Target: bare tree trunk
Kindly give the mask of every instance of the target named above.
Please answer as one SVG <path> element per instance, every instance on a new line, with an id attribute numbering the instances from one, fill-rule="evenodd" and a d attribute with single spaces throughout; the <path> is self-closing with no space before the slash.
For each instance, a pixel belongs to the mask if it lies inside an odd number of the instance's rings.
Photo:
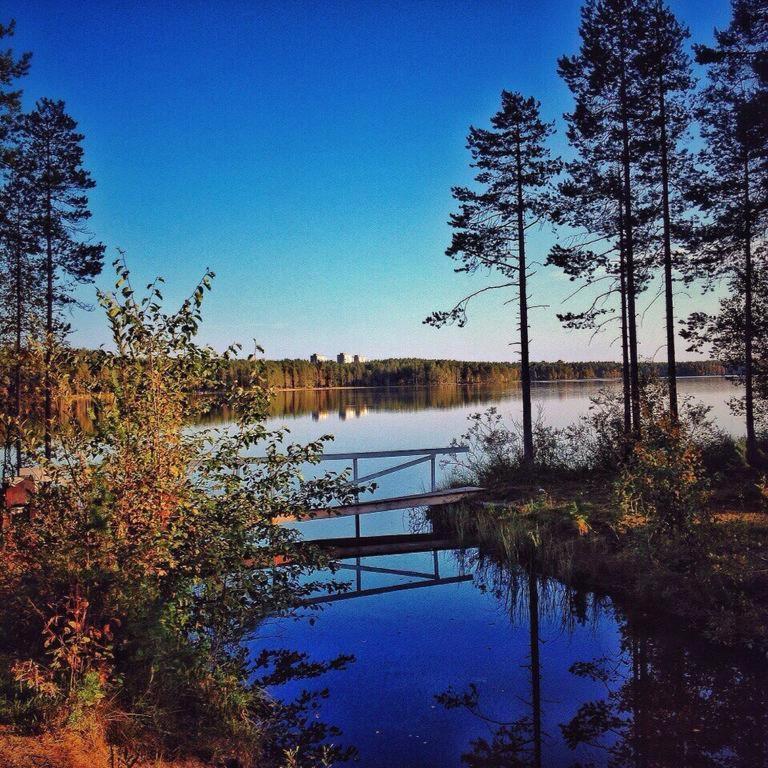
<path id="1" fill-rule="evenodd" d="M 622 128 L 622 153 L 625 257 L 626 271 L 627 310 L 630 370 L 631 405 L 634 437 L 639 440 L 641 433 L 641 417 L 637 338 L 636 288 L 635 280 L 633 224 L 632 219 L 631 172 L 631 159 L 629 142 L 628 101 L 623 44 L 621 55 L 622 66 L 620 76 L 620 104 Z"/>
<path id="2" fill-rule="evenodd" d="M 20 424 L 22 409 L 22 341 L 23 335 L 22 331 L 23 313 L 23 291 L 22 250 L 20 237 L 17 229 L 18 242 L 16 243 L 15 262 L 16 301 L 15 336 L 14 404 L 15 430 L 16 474 L 20 474 L 22 467 L 22 440 L 20 430 Z"/>
<path id="3" fill-rule="evenodd" d="M 531 467 L 534 461 L 534 451 L 532 425 L 531 385 L 529 351 L 526 262 L 525 241 L 524 204 L 522 181 L 522 162 L 520 142 L 518 137 L 516 151 L 518 255 L 520 330 L 521 363 L 522 404 L 523 416 L 523 459 L 526 466 Z"/>
<path id="4" fill-rule="evenodd" d="M 673 277 L 669 183 L 669 163 L 665 89 L 662 72 L 658 77 L 659 98 L 660 140 L 662 191 L 663 245 L 667 348 L 667 373 L 669 396 L 670 413 L 674 423 L 678 423 L 678 406 L 674 317 Z"/>
<path id="5" fill-rule="evenodd" d="M 754 419 L 754 395 L 753 352 L 754 323 L 753 316 L 753 280 L 751 203 L 749 185 L 750 181 L 749 160 L 745 154 L 744 163 L 744 233 L 745 257 L 744 280 L 745 312 L 744 338 L 745 350 L 745 406 L 746 428 L 746 450 L 748 463 L 753 467 L 758 464 L 759 458 Z"/>
<path id="6" fill-rule="evenodd" d="M 626 286 L 626 274 L 625 251 L 622 204 L 619 199 L 619 238 L 620 260 L 619 266 L 620 278 L 621 316 L 622 362 L 623 395 L 624 415 L 624 436 L 628 440 L 632 432 L 630 371 L 628 345 L 627 291 Z"/>
<path id="7" fill-rule="evenodd" d="M 46 200 L 46 276 L 47 280 L 46 291 L 46 333 L 44 385 L 44 443 L 46 459 L 50 460 L 52 455 L 51 437 L 52 419 L 52 380 L 51 373 L 53 338 L 53 309 L 54 297 L 53 293 L 54 273 L 52 242 L 52 207 L 51 194 L 49 189 Z"/>

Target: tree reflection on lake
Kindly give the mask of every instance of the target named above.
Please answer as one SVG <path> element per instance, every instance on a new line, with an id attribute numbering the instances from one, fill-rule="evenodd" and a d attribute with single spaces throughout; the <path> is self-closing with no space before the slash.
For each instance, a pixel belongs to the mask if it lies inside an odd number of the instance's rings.
<path id="1" fill-rule="evenodd" d="M 611 600 L 572 588 L 539 574 L 535 548 L 517 545 L 513 557 L 502 530 L 495 536 L 486 530 L 479 548 L 456 552 L 456 557 L 475 575 L 474 586 L 504 604 L 512 625 L 527 626 L 529 643 L 522 666 L 527 672 L 505 719 L 498 711 L 490 717 L 484 709 L 483 686 L 473 683 L 461 691 L 453 686 L 436 697 L 449 710 L 459 710 L 485 724 L 486 733 L 470 739 L 460 761 L 473 768 L 541 765 L 680 768 L 750 768 L 768 765 L 768 665 L 762 656 L 720 650 L 673 626 L 672 619 L 620 607 Z M 618 640 L 610 650 L 592 654 L 572 653 L 569 657 L 568 679 L 547 670 L 547 638 L 539 635 L 540 622 L 549 627 L 559 626 L 571 638 L 588 626 L 613 624 Z M 593 695 L 562 698 L 574 678 L 593 685 Z M 559 709 L 557 727 L 541 728 L 549 702 Z"/>

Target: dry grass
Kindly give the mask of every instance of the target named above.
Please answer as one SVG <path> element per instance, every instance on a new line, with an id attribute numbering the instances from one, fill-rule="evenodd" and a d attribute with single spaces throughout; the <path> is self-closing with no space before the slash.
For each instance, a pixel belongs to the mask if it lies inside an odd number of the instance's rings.
<path id="1" fill-rule="evenodd" d="M 38 736 L 18 735 L 0 727 L 0 768 L 204 768 L 204 764 L 198 760 L 186 759 L 176 761 L 156 760 L 134 762 L 130 756 L 111 751 L 98 727 L 94 726 L 89 728 L 46 733 Z"/>

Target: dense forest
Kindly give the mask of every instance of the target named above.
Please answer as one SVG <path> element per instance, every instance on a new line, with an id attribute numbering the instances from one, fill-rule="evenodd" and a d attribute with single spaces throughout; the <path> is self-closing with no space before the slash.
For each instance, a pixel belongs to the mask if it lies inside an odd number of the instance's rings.
<path id="1" fill-rule="evenodd" d="M 346 365 L 329 362 L 314 364 L 301 360 L 266 361 L 264 365 L 269 385 L 278 388 L 323 388 L 339 386 L 393 386 L 453 384 L 469 385 L 480 384 L 506 384 L 520 382 L 520 363 L 393 358 Z M 535 362 L 531 364 L 532 381 L 612 379 L 621 377 L 621 365 L 615 362 Z M 687 362 L 678 366 L 679 375 L 725 375 L 728 371 L 721 363 L 714 361 Z M 230 365 L 230 373 L 238 380 L 245 381 L 248 364 L 237 362 Z M 646 364 L 644 370 L 649 375 L 665 376 L 665 364 Z"/>
<path id="2" fill-rule="evenodd" d="M 347 387 L 425 386 L 450 384 L 463 385 L 489 384 L 500 385 L 520 382 L 520 363 L 392 358 L 361 363 L 340 364 L 330 361 L 314 363 L 301 359 L 255 361 L 238 359 L 230 360 L 225 369 L 226 382 L 243 386 L 250 381 L 255 371 L 261 372 L 270 388 L 291 389 Z M 531 362 L 531 377 L 533 381 L 554 381 L 622 378 L 621 364 L 612 361 L 578 362 Z M 72 361 L 72 385 L 74 395 L 100 390 L 99 376 L 101 351 L 77 350 Z M 719 362 L 704 360 L 678 363 L 678 374 L 682 376 L 724 375 L 738 373 Z M 666 363 L 647 363 L 642 366 L 644 378 L 665 377 Z"/>

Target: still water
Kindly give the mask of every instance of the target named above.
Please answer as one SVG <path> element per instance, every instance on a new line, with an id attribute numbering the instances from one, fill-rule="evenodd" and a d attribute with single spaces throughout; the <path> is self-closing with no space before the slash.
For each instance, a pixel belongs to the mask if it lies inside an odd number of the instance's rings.
<path id="1" fill-rule="evenodd" d="M 351 595 L 312 614 L 314 620 L 276 619 L 263 625 L 252 649 L 287 648 L 308 652 L 316 660 L 352 653 L 356 659 L 347 669 L 276 689 L 273 693 L 288 700 L 305 688 L 328 688 L 316 717 L 343 729 L 337 742 L 358 748 L 358 764 L 375 768 L 447 768 L 451 766 L 768 766 L 768 674 L 765 661 L 726 656 L 700 644 L 696 638 L 659 630 L 652 619 L 600 596 L 573 592 L 560 583 L 533 578 L 493 552 L 493 546 L 462 547 L 457 540 L 455 548 L 345 560 L 336 578 L 349 578 Z M 283 393 L 275 404 L 273 426 L 287 424 L 298 442 L 334 433 L 333 452 L 444 446 L 465 431 L 467 416 L 494 404 L 510 421 L 520 417 L 519 390 L 442 388 Z M 533 397 L 545 423 L 563 427 L 588 411 L 591 397 L 603 384 L 585 383 L 537 384 Z M 725 404 L 738 390 L 722 378 L 683 380 L 680 391 L 712 406 L 712 414 L 723 428 L 739 435 L 741 427 Z M 362 534 L 425 532 L 430 528 L 423 511 L 376 512 L 362 517 Z M 378 495 L 418 492 L 429 488 L 428 464 L 384 478 Z M 352 536 L 354 523 L 350 518 L 303 524 L 307 538 Z M 360 468 L 372 472 L 388 464 L 385 459 Z"/>

